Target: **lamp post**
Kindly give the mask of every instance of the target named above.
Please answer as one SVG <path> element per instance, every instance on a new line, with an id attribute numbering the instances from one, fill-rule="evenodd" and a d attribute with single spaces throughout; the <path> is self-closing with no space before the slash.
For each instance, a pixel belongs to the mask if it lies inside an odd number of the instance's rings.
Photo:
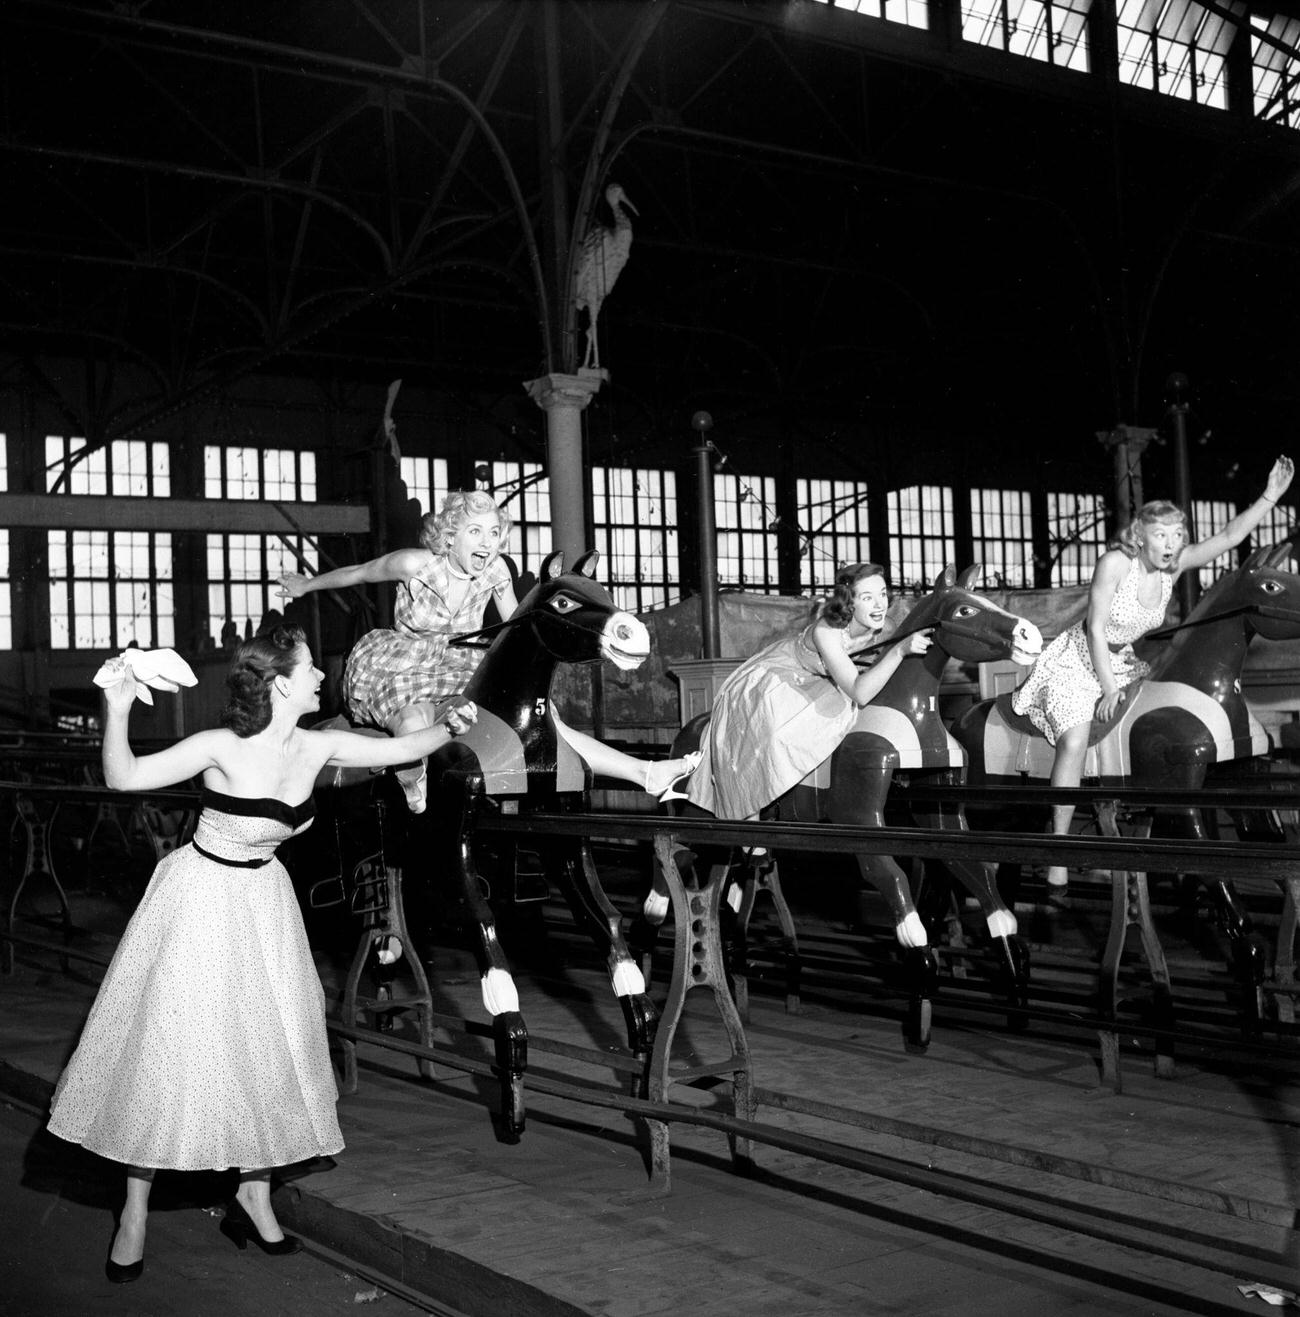
<path id="1" fill-rule="evenodd" d="M 708 437 L 714 423 L 709 412 L 701 410 L 694 413 L 690 422 L 698 440 L 693 450 L 696 456 L 699 582 L 701 621 L 701 657 L 707 659 L 720 658 L 716 542 L 712 460 L 713 449 Z"/>

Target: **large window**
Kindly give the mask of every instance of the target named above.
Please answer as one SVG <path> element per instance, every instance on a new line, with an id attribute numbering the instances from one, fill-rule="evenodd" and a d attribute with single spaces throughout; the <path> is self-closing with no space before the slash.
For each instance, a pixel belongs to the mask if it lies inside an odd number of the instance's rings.
<path id="1" fill-rule="evenodd" d="M 951 487 L 929 486 L 915 486 L 887 493 L 891 580 L 900 589 L 928 588 L 947 565 L 955 561 L 953 494 Z"/>
<path id="2" fill-rule="evenodd" d="M 537 571 L 553 547 L 549 482 L 540 463 L 497 461 L 479 464 L 479 470 L 488 472 L 488 479 L 479 478 L 478 487 L 492 494 L 498 504 L 508 512 L 514 521 L 510 542 L 505 548 L 521 570 Z"/>
<path id="3" fill-rule="evenodd" d="M 595 543 L 602 555 L 600 573 L 620 607 L 639 613 L 670 604 L 681 597 L 678 543 L 678 514 L 674 472 L 661 470 L 595 467 L 592 474 Z"/>
<path id="4" fill-rule="evenodd" d="M 961 0 L 962 37 L 967 41 L 1069 69 L 1088 71 L 1089 63 L 1087 20 L 1092 0 Z"/>
<path id="5" fill-rule="evenodd" d="M 283 501 L 316 501 L 316 458 L 314 452 L 289 449 L 263 449 L 254 447 L 204 446 L 205 479 L 204 492 L 207 499 L 223 499 Z"/>
<path id="6" fill-rule="evenodd" d="M 1300 54 L 1296 53 L 1300 43 L 1300 18 L 1276 16 L 1266 19 L 1258 15 L 1251 15 L 1251 34 L 1254 111 L 1257 118 L 1295 128 L 1300 127 Z"/>
<path id="7" fill-rule="evenodd" d="M 972 535 L 974 560 L 985 567 L 985 582 L 991 585 L 1018 588 L 1032 586 L 1034 582 L 1030 495 L 1023 491 L 983 489 L 971 489 L 970 494 Z"/>
<path id="8" fill-rule="evenodd" d="M 1055 586 L 1089 584 L 1097 560 L 1106 547 L 1106 509 L 1104 499 L 1095 494 L 1049 493 L 1047 497 L 1048 513 L 1048 537 L 1051 556 L 1051 584 Z"/>
<path id="9" fill-rule="evenodd" d="M 1220 13 L 1214 13 L 1192 0 L 1116 0 L 1119 81 L 1201 105 L 1224 109 L 1227 103 L 1225 69 L 1226 54 L 1238 30 L 1238 23 Z M 1241 22 L 1246 18 L 1246 5 L 1231 0 L 1215 7 L 1230 10 Z"/>
<path id="10" fill-rule="evenodd" d="M 775 519 L 775 478 L 714 473 L 714 482 L 718 579 L 721 587 L 760 592 L 776 592 L 779 588 L 777 537 L 773 527 Z"/>
<path id="11" fill-rule="evenodd" d="M 400 460 L 400 473 L 410 497 L 417 499 L 421 506 L 422 516 L 439 510 L 448 493 L 448 464 L 447 459 L 403 456 Z"/>
<path id="12" fill-rule="evenodd" d="M 312 576 L 320 569 L 317 551 L 310 541 L 294 536 L 281 537 L 252 534 L 211 534 L 206 535 L 209 622 L 214 643 L 223 643 L 233 625 L 236 640 L 256 633 L 269 610 L 283 611 L 286 602 L 279 596 L 276 581 L 285 572 L 303 572 Z"/>
<path id="13" fill-rule="evenodd" d="M 144 649 L 175 644 L 171 534 L 163 532 L 88 530 L 48 531 L 51 646 L 55 649 L 120 649 L 133 642 Z"/>
<path id="14" fill-rule="evenodd" d="M 1222 501 L 1193 500 L 1191 509 L 1194 526 L 1194 535 L 1197 540 L 1203 540 L 1225 526 L 1236 514 L 1237 510 L 1234 504 Z M 1221 576 L 1234 570 L 1236 563 L 1235 554 L 1226 554 L 1199 569 L 1199 579 L 1202 587 L 1207 587 Z M 1254 541 L 1257 545 L 1268 541 L 1260 539 L 1257 531 Z"/>
<path id="15" fill-rule="evenodd" d="M 80 437 L 46 436 L 46 491 L 78 495 L 107 495 L 135 497 L 170 497 L 170 455 L 167 443 L 160 441 L 114 441 L 80 457 L 87 446 L 85 439 Z"/>
<path id="16" fill-rule="evenodd" d="M 868 519 L 867 485 L 855 481 L 797 479 L 796 496 L 801 537 L 800 586 L 803 591 L 821 594 L 833 586 L 838 567 L 871 560 Z"/>
<path id="17" fill-rule="evenodd" d="M 1283 504 L 1278 504 L 1269 510 L 1268 514 L 1252 534 L 1251 542 L 1254 547 L 1266 546 L 1276 544 L 1290 535 L 1296 525 L 1297 515 L 1294 507 Z"/>

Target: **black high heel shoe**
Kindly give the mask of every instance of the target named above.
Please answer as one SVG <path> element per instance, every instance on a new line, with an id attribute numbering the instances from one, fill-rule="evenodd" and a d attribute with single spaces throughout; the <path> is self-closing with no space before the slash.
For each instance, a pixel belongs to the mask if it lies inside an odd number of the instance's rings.
<path id="1" fill-rule="evenodd" d="M 112 1246 L 116 1241 L 117 1232 L 120 1228 L 120 1220 L 110 1245 L 110 1253 L 105 1262 L 105 1275 L 108 1281 L 115 1284 L 124 1284 L 133 1282 L 139 1279 L 143 1272 L 144 1266 L 143 1257 L 132 1263 L 122 1264 L 116 1262 L 111 1258 Z"/>
<path id="2" fill-rule="evenodd" d="M 227 1206 L 226 1213 L 219 1227 L 222 1234 L 231 1240 L 239 1250 L 243 1251 L 250 1239 L 264 1253 L 272 1255 L 287 1255 L 296 1253 L 302 1249 L 302 1241 L 298 1237 L 287 1234 L 280 1241 L 268 1242 L 262 1238 L 256 1226 L 238 1200 L 232 1198 Z"/>
<path id="3" fill-rule="evenodd" d="M 105 1275 L 109 1282 L 116 1284 L 124 1284 L 133 1282 L 139 1279 L 142 1274 L 144 1267 L 143 1258 L 132 1263 L 126 1264 L 118 1264 L 110 1258 L 105 1262 Z"/>

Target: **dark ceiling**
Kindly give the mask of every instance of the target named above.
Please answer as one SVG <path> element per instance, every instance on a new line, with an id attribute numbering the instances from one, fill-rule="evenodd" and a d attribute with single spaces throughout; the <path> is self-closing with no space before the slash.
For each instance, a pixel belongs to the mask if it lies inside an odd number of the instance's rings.
<path id="1" fill-rule="evenodd" d="M 946 466 L 958 477 L 1098 485 L 1109 468 L 1093 431 L 1161 422 L 1166 375 L 1180 369 L 1192 380 L 1195 490 L 1230 494 L 1235 464 L 1256 484 L 1269 454 L 1294 444 L 1300 328 L 1300 133 L 814 4 L 692 0 L 168 0 L 78 4 L 8 0 L 0 8 L 5 199 L 0 208 L 0 371 L 38 373 L 41 356 L 95 357 L 97 394 L 80 424 L 99 439 L 136 433 L 254 373 L 427 384 L 542 441 L 542 420 L 520 383 L 551 369 L 573 369 L 582 345 L 566 298 L 569 244 L 605 212 L 602 189 L 617 181 L 639 207 L 631 258 L 600 316 L 602 361 L 613 377 L 586 415 L 593 456 L 626 464 L 651 463 L 688 438 L 684 417 L 704 405 L 749 470 L 787 462 L 904 482 Z M 146 368 L 150 385 L 126 384 L 125 363 Z"/>

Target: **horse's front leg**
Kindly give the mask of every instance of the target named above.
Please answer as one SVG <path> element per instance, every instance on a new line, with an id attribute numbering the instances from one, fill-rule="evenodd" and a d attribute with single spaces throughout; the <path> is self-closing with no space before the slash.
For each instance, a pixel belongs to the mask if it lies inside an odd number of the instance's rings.
<path id="1" fill-rule="evenodd" d="M 1011 1017 L 1013 1027 L 1022 1028 L 1027 1022 L 1022 1012 L 1028 1007 L 1029 949 L 1019 934 L 1016 917 L 1002 897 L 996 882 L 996 866 L 990 863 L 955 857 L 944 862 L 947 869 L 977 901 L 984 916 L 988 933 L 1006 978 L 1014 1011 Z M 968 827 L 963 806 L 959 804 L 938 803 L 913 806 L 915 818 L 919 825 L 933 829 L 966 832 Z M 961 785 L 964 775 L 960 770 L 951 769 L 935 773 L 926 782 L 941 787 Z"/>
<path id="2" fill-rule="evenodd" d="M 624 938 L 621 916 L 604 891 L 586 838 L 562 854 L 548 849 L 548 860 L 555 880 L 579 923 L 584 926 L 597 945 L 607 956 L 606 963 L 615 994 L 624 1015 L 630 1050 L 639 1057 L 647 1058 L 654 1041 L 657 1013 L 647 994 L 644 977 Z"/>
<path id="3" fill-rule="evenodd" d="M 917 1047 L 929 1046 L 932 1001 L 936 987 L 938 964 L 924 924 L 917 913 L 906 874 L 892 857 L 859 852 L 856 857 L 862 878 L 884 898 L 894 919 L 895 934 L 902 950 L 908 1006 L 904 1029 L 906 1042 Z M 889 752 L 854 743 L 867 739 L 850 736 L 834 755 L 828 813 L 831 822 L 881 829 L 884 824 L 883 806 L 894 774 Z"/>
<path id="4" fill-rule="evenodd" d="M 518 994 L 509 963 L 497 937 L 495 919 L 485 896 L 486 887 L 475 866 L 473 849 L 475 825 L 484 798 L 475 787 L 466 782 L 460 804 L 456 838 L 455 870 L 470 921 L 477 934 L 476 952 L 480 971 L 483 1004 L 491 1016 L 496 1062 L 501 1090 L 501 1111 L 502 1135 L 506 1141 L 517 1142 L 525 1126 L 523 1079 L 527 1064 L 527 1029 L 519 1007 Z"/>

